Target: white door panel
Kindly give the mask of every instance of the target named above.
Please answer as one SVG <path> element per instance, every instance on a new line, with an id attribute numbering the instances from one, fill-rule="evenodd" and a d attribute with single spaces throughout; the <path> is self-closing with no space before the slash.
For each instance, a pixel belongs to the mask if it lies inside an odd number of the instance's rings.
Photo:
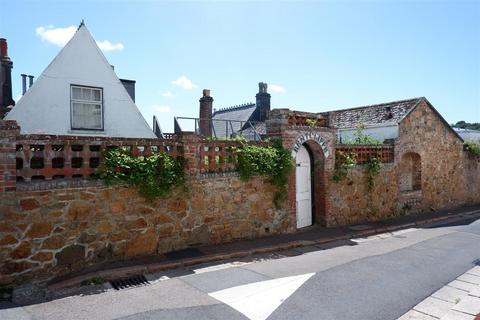
<path id="1" fill-rule="evenodd" d="M 310 158 L 307 149 L 302 145 L 297 152 L 296 161 L 296 194 L 297 228 L 300 228 L 308 226 L 312 224 L 312 217 L 311 194 Z"/>

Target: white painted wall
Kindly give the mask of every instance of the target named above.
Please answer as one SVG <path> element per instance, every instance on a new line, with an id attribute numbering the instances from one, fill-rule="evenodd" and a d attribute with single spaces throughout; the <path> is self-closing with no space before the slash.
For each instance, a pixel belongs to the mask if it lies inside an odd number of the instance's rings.
<path id="1" fill-rule="evenodd" d="M 118 137 L 155 138 L 154 134 L 123 86 L 86 27 L 82 26 L 40 76 L 7 116 L 7 120 L 16 120 L 21 128 L 21 133 L 26 134 L 40 133 L 64 135 L 92 135 Z M 79 130 L 71 131 L 70 108 L 70 84 L 103 88 L 103 97 L 104 131 Z"/>
<path id="2" fill-rule="evenodd" d="M 397 123 L 392 125 L 380 126 L 366 126 L 363 131 L 365 135 L 369 135 L 381 141 L 382 142 L 386 139 L 396 139 L 399 135 L 399 129 Z M 337 137 L 338 141 L 346 142 L 346 141 L 354 139 L 354 134 L 358 128 L 343 128 L 337 130 Z"/>

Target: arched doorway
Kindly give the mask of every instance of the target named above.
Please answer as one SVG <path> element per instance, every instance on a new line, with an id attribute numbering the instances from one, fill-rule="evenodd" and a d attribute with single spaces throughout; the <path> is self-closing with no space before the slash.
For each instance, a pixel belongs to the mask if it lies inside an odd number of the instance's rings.
<path id="1" fill-rule="evenodd" d="M 290 180 L 290 183 L 295 183 L 295 193 L 290 192 L 290 202 L 292 209 L 295 209 L 295 217 L 292 217 L 292 224 L 296 219 L 296 227 L 300 228 L 314 224 L 327 226 L 326 205 L 326 191 L 328 188 L 328 181 L 325 174 L 325 169 L 327 161 L 330 157 L 330 145 L 328 133 L 322 133 L 310 131 L 305 132 L 298 136 L 295 143 L 292 148 L 292 156 L 296 163 L 295 179 Z"/>
<path id="2" fill-rule="evenodd" d="M 301 145 L 298 149 L 296 156 L 296 202 L 296 224 L 297 228 L 301 228 L 312 225 L 313 221 L 312 216 L 312 201 L 311 164 L 311 158 L 309 152 L 305 146 Z"/>

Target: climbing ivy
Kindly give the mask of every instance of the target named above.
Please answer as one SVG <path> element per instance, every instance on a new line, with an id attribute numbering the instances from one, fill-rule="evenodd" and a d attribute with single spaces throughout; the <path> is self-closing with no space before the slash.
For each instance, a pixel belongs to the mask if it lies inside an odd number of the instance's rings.
<path id="1" fill-rule="evenodd" d="M 242 143 L 240 147 L 235 147 L 234 150 L 237 156 L 237 169 L 242 180 L 247 180 L 253 176 L 268 176 L 270 182 L 277 187 L 274 199 L 274 203 L 277 208 L 281 207 L 286 198 L 288 178 L 294 166 L 290 152 L 282 147 L 281 141 L 277 140 L 272 140 L 272 145 L 268 146 L 260 146 L 250 145 L 246 143 Z"/>
<path id="2" fill-rule="evenodd" d="M 365 163 L 367 174 L 367 187 L 370 192 L 373 189 L 374 185 L 374 179 L 377 174 L 381 171 L 382 167 L 382 163 L 378 157 L 372 157 Z"/>
<path id="3" fill-rule="evenodd" d="M 473 155 L 478 156 L 480 156 L 480 144 L 472 141 L 466 141 L 464 142 L 465 148 L 466 150 Z"/>
<path id="4" fill-rule="evenodd" d="M 363 125 L 359 125 L 353 135 L 353 139 L 344 141 L 343 143 L 345 144 L 360 145 L 378 145 L 383 143 L 379 140 L 369 135 L 364 132 L 365 127 Z"/>
<path id="5" fill-rule="evenodd" d="M 138 187 L 141 194 L 148 200 L 152 200 L 158 197 L 166 197 L 173 189 L 184 185 L 185 180 L 184 173 L 184 159 L 181 157 L 174 158 L 163 152 L 155 153 L 150 156 L 141 156 L 137 157 L 124 150 L 116 148 L 105 153 L 105 162 L 102 169 L 100 170 L 99 177 L 103 179 L 108 183 L 123 182 Z"/>
<path id="6" fill-rule="evenodd" d="M 334 172 L 332 178 L 333 182 L 338 182 L 344 179 L 348 174 L 348 170 L 352 168 L 357 164 L 355 154 L 351 153 L 347 153 L 339 151 L 336 154 Z"/>

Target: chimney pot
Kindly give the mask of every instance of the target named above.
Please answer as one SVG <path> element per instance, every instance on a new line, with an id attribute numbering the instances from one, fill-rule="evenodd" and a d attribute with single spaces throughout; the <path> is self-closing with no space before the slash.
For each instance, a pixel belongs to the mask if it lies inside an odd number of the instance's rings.
<path id="1" fill-rule="evenodd" d="M 33 77 L 33 75 L 28 75 L 29 81 L 29 87 L 30 89 L 33 84 L 34 75 Z"/>
<path id="2" fill-rule="evenodd" d="M 4 38 L 0 38 L 0 58 L 7 57 L 8 57 L 8 49 L 7 40 Z"/>
<path id="3" fill-rule="evenodd" d="M 203 97 L 210 97 L 210 90 L 208 89 L 203 89 Z"/>

